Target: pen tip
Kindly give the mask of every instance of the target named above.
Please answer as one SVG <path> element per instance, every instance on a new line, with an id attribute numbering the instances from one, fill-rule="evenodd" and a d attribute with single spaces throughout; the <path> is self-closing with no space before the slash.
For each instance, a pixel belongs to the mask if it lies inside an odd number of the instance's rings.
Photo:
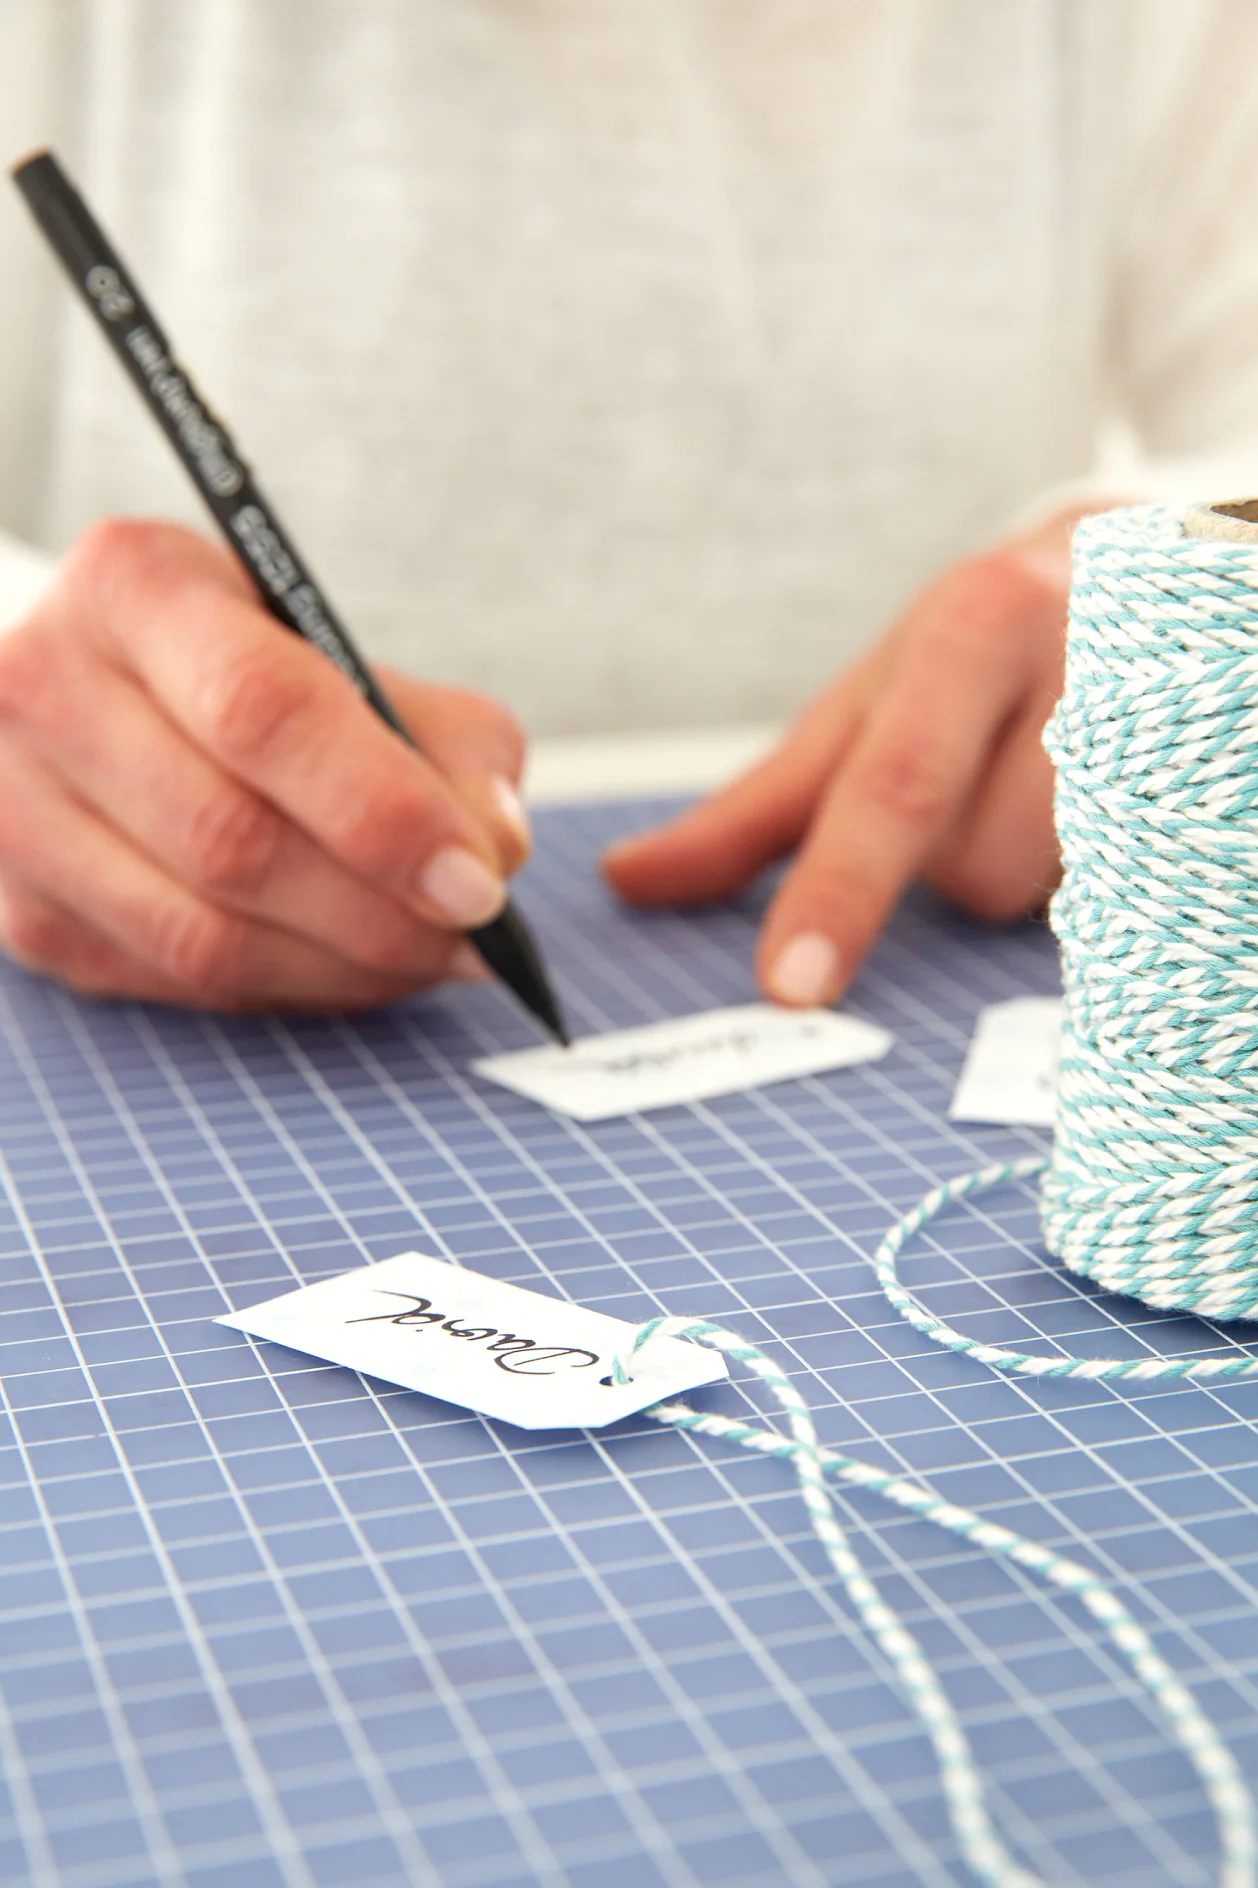
<path id="1" fill-rule="evenodd" d="M 563 1048 L 570 1048 L 572 1040 L 571 1035 L 551 991 L 547 990 L 545 994 L 547 999 L 535 1007 L 539 1018 Z"/>
<path id="2" fill-rule="evenodd" d="M 527 925 L 517 910 L 509 904 L 498 918 L 468 934 L 479 954 L 545 1028 L 565 1047 L 570 1046 L 570 1036 L 536 944 Z"/>

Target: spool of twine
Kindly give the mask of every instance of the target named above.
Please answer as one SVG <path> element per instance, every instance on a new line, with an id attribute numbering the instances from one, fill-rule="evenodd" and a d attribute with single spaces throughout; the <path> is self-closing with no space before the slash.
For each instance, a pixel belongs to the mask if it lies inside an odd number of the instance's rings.
<path id="1" fill-rule="evenodd" d="M 1153 1307 L 1222 1320 L 1258 1318 L 1258 500 L 1241 500 L 1177 513 L 1156 506 L 1114 511 L 1085 520 L 1076 533 L 1065 686 L 1044 738 L 1057 767 L 1056 813 L 1064 870 L 1050 918 L 1060 944 L 1065 1001 L 1055 1140 L 1051 1155 L 1002 1163 L 944 1182 L 890 1229 L 875 1255 L 875 1271 L 888 1298 L 906 1319 L 932 1340 L 999 1370 L 1029 1376 L 1216 1381 L 1258 1377 L 1258 1358 L 1242 1350 L 1201 1358 L 1177 1356 L 1078 1357 L 1027 1353 L 976 1340 L 938 1317 L 899 1281 L 896 1261 L 907 1240 L 950 1204 L 1042 1170 L 1041 1207 L 1046 1244 L 1073 1273 Z"/>
<path id="2" fill-rule="evenodd" d="M 1055 1143 L 1041 1189 L 1046 1244 L 1073 1272 L 1153 1306 L 1222 1319 L 1258 1317 L 1258 535 L 1258 508 L 1242 503 L 1178 515 L 1154 507 L 1110 513 L 1085 521 L 1077 530 L 1065 690 L 1044 738 L 1057 767 L 1056 816 L 1065 872 L 1050 915 L 1061 949 L 1065 1010 Z"/>

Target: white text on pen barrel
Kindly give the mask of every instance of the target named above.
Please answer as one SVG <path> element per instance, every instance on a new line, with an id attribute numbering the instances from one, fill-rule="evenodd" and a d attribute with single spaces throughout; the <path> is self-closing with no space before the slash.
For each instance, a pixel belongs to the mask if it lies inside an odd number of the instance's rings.
<path id="1" fill-rule="evenodd" d="M 339 667 L 360 690 L 364 683 L 353 667 L 342 642 L 325 614 L 313 586 L 301 576 L 300 571 L 258 504 L 244 504 L 231 513 L 230 528 L 249 558 L 250 567 L 258 581 L 270 594 L 284 602 L 306 638 Z"/>
<path id="2" fill-rule="evenodd" d="M 126 347 L 141 370 L 147 384 L 194 460 L 210 491 L 217 497 L 229 497 L 241 488 L 246 474 L 229 450 L 224 435 L 192 393 L 184 376 L 179 372 L 147 325 L 139 324 L 128 331 L 124 338 Z"/>
<path id="3" fill-rule="evenodd" d="M 410 1293 L 385 1291 L 378 1294 L 410 1300 L 410 1310 L 389 1312 L 346 1320 L 347 1324 L 382 1322 L 419 1332 L 428 1329 L 467 1342 L 484 1343 L 496 1366 L 509 1374 L 528 1376 L 554 1376 L 555 1370 L 530 1367 L 570 1359 L 581 1359 L 567 1364 L 569 1369 L 585 1369 L 598 1362 L 598 1353 L 581 1348 L 540 1345 L 532 1339 L 491 1327 L 462 1324 L 457 1316 L 450 1317 L 444 1311 L 434 1310 L 430 1299 Z"/>

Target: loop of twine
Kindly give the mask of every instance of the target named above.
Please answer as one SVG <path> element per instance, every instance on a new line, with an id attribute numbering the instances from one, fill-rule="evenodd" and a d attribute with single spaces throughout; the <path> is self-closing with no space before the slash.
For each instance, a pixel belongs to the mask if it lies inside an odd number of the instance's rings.
<path id="1" fill-rule="evenodd" d="M 1092 1570 L 937 1495 L 930 1488 L 823 1447 L 801 1394 L 773 1359 L 736 1334 L 708 1321 L 661 1317 L 643 1323 L 611 1368 L 615 1382 L 632 1381 L 632 1357 L 655 1336 L 680 1337 L 715 1347 L 755 1372 L 787 1414 L 791 1436 L 676 1403 L 654 1404 L 643 1413 L 657 1422 L 690 1433 L 715 1437 L 791 1462 L 816 1535 L 864 1625 L 889 1662 L 932 1745 L 952 1828 L 964 1859 L 977 1878 L 991 1888 L 1047 1888 L 1042 1879 L 1020 1865 L 998 1834 L 985 1804 L 981 1778 L 968 1741 L 942 1685 L 914 1636 L 884 1601 L 857 1558 L 836 1515 L 829 1479 L 866 1489 L 972 1543 L 1028 1569 L 1080 1601 L 1124 1659 L 1198 1775 L 1216 1816 L 1220 1850 L 1219 1888 L 1254 1888 L 1258 1836 L 1253 1803 L 1233 1755 L 1124 1603 Z"/>

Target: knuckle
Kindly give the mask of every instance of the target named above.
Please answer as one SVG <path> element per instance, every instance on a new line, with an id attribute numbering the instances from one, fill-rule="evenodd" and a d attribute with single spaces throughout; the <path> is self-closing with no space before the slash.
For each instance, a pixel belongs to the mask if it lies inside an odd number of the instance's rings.
<path id="1" fill-rule="evenodd" d="M 187 527 L 157 518 L 111 517 L 96 521 L 82 532 L 65 555 L 52 594 L 74 614 L 86 608 L 89 616 L 116 617 L 123 624 L 131 611 L 160 600 L 165 607 L 184 607 L 194 591 L 208 586 L 216 592 L 230 591 L 239 596 L 254 594 L 225 549 Z"/>
<path id="2" fill-rule="evenodd" d="M 195 806 L 188 821 L 184 847 L 185 867 L 193 883 L 204 892 L 217 896 L 254 895 L 264 887 L 276 863 L 283 837 L 281 821 L 261 800 L 224 782 Z"/>
<path id="3" fill-rule="evenodd" d="M 248 649 L 222 661 L 201 685 L 199 707 L 203 731 L 211 749 L 228 762 L 246 769 L 265 759 L 309 705 L 310 685 L 293 672 L 282 646 L 274 651 L 260 647 Z"/>
<path id="4" fill-rule="evenodd" d="M 852 788 L 858 799 L 910 826 L 918 828 L 934 826 L 950 809 L 951 792 L 948 776 L 940 757 L 923 741 L 898 740 L 882 745 L 853 763 Z"/>
<path id="5" fill-rule="evenodd" d="M 104 599 L 112 599 L 131 594 L 153 574 L 169 527 L 147 520 L 112 516 L 95 522 L 79 534 L 62 565 L 62 580 L 68 589 Z"/>
<path id="6" fill-rule="evenodd" d="M 228 997 L 243 983 L 247 956 L 245 924 L 208 908 L 191 909 L 170 909 L 154 921 L 150 953 L 161 972 L 177 986 L 208 997 Z"/>

